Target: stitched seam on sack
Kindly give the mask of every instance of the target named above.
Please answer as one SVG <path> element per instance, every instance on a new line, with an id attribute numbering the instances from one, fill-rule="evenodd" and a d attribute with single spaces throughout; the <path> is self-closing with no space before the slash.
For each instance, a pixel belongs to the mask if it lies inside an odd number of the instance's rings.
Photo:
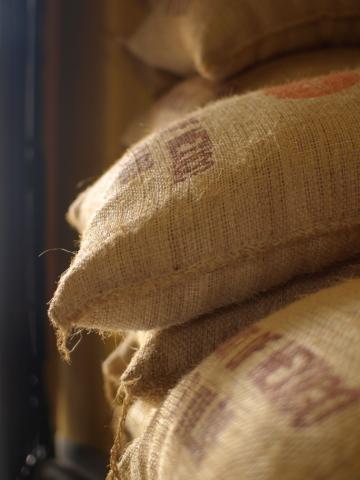
<path id="1" fill-rule="evenodd" d="M 336 20 L 340 21 L 349 20 L 355 21 L 360 20 L 360 15 L 359 11 L 356 11 L 352 13 L 351 12 L 338 15 L 333 15 L 329 13 L 328 14 L 324 13 L 311 17 L 309 17 L 301 21 L 290 23 L 277 29 L 274 29 L 263 34 L 255 37 L 248 41 L 243 43 L 230 52 L 232 53 L 226 58 L 229 58 L 240 55 L 245 51 L 255 47 L 277 35 L 287 33 L 294 29 L 326 20 Z M 204 51 L 200 54 L 203 55 Z M 210 54 L 206 53 L 208 55 Z"/>
<path id="2" fill-rule="evenodd" d="M 165 274 L 158 277 L 150 278 L 141 283 L 135 283 L 127 285 L 123 288 L 118 286 L 99 295 L 94 296 L 91 301 L 86 304 L 86 308 L 82 310 L 76 310 L 72 315 L 67 318 L 63 318 L 61 324 L 67 324 L 76 323 L 76 319 L 83 316 L 95 306 L 102 303 L 112 297 L 121 293 L 125 294 L 134 291 L 139 291 L 145 294 L 158 287 L 169 287 L 176 283 L 176 279 L 184 280 L 190 276 L 197 274 L 206 275 L 227 267 L 233 263 L 254 258 L 260 254 L 269 253 L 278 248 L 283 247 L 288 247 L 297 243 L 306 241 L 318 236 L 325 236 L 349 229 L 355 229 L 360 226 L 359 220 L 352 222 L 337 222 L 333 224 L 322 225 L 308 229 L 299 231 L 291 237 L 285 240 L 276 242 L 270 245 L 264 244 L 258 244 L 253 248 L 243 247 L 242 250 L 226 257 L 213 258 L 196 264 L 191 265 L 184 270 Z M 323 230 L 326 226 L 326 231 Z M 55 317 L 52 318 L 57 321 Z"/>
<path id="3" fill-rule="evenodd" d="M 327 288 L 331 288 L 336 286 L 343 282 L 350 280 L 360 280 L 360 273 L 359 271 L 336 275 L 325 285 L 325 284 L 318 290 L 314 291 L 314 293 Z M 219 307 L 212 311 L 201 315 L 207 315 L 211 314 L 224 311 L 229 307 L 236 307 L 240 306 L 249 301 L 249 298 L 245 298 L 236 302 Z M 97 330 L 100 335 L 104 333 L 102 329 L 98 325 L 94 324 L 85 328 L 92 330 Z M 301 294 L 300 296 L 294 297 L 294 301 L 304 298 Z M 258 292 L 259 294 L 263 294 L 269 292 L 267 290 L 263 290 Z M 347 262 L 357 259 L 358 257 L 352 256 Z M 268 290 L 274 290 L 274 288 L 279 288 L 279 285 L 275 285 Z M 165 327 L 153 327 L 157 329 L 159 328 L 162 329 Z M 176 326 L 180 326 L 188 322 L 183 322 L 185 323 Z M 325 275 L 329 271 L 325 270 Z M 170 325 L 171 328 L 175 325 Z M 83 328 L 79 327 L 80 331 Z M 320 273 L 318 271 L 314 273 Z M 333 267 L 333 265 L 330 266 Z"/>

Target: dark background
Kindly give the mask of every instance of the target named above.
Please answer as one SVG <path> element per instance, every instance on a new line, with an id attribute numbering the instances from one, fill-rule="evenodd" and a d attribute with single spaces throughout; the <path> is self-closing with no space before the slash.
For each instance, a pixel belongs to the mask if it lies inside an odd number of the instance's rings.
<path id="1" fill-rule="evenodd" d="M 0 476 L 3 480 L 28 477 L 37 459 L 44 458 L 51 450 L 47 418 L 47 409 L 42 389 L 42 365 L 44 354 L 43 330 L 45 310 L 43 263 L 38 257 L 43 248 L 43 227 L 44 217 L 43 182 L 44 174 L 42 150 L 40 139 L 42 126 L 41 111 L 41 81 L 40 77 L 42 33 L 42 2 L 38 0 L 0 0 L 0 251 L 0 356 Z"/>

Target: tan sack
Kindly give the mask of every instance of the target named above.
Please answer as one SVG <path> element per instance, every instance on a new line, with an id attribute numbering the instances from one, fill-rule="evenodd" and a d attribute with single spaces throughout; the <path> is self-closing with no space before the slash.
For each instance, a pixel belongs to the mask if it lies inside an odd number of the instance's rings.
<path id="1" fill-rule="evenodd" d="M 50 318 L 60 331 L 62 341 L 75 326 L 102 330 L 149 329 L 182 323 L 220 307 L 244 300 L 252 295 L 280 284 L 300 274 L 318 271 L 330 264 L 350 257 L 360 251 L 360 156 L 360 72 L 353 70 L 297 82 L 215 102 L 134 146 L 112 169 L 106 180 L 100 179 L 102 201 L 82 235 L 80 249 L 60 281 L 49 310 Z"/>
<path id="2" fill-rule="evenodd" d="M 188 114 L 222 97 L 245 93 L 262 88 L 330 73 L 334 71 L 359 67 L 360 63 L 360 48 L 345 48 L 339 49 L 333 48 L 287 55 L 275 60 L 264 63 L 220 83 L 214 83 L 197 76 L 179 82 L 158 100 L 154 105 L 138 118 L 132 122 L 121 137 L 121 143 L 129 147 L 142 139 L 147 135 L 165 128 L 171 123 L 182 119 Z M 108 182 L 108 177 L 103 175 L 103 180 L 88 188 L 80 194 L 70 207 L 67 216 L 69 223 L 81 233 L 85 230 L 95 211 L 102 203 L 102 195 L 103 185 Z M 111 170 L 107 175 L 111 176 Z"/>
<path id="3" fill-rule="evenodd" d="M 118 476 L 122 480 L 240 480 L 298 480 L 311 479 L 356 480 L 360 471 L 360 279 L 355 279 L 306 297 L 244 330 L 221 346 L 188 375 L 171 391 L 143 434 L 129 446 L 120 462 Z"/>
<path id="4" fill-rule="evenodd" d="M 203 77 L 218 80 L 239 72 L 250 66 L 284 53 L 313 48 L 360 44 L 360 3 L 356 0 L 184 0 L 152 0 L 150 9 L 143 9 L 143 16 L 126 39 L 125 44 L 132 53 L 149 65 L 159 67 L 178 74 L 187 75 L 196 71 Z M 139 0 L 127 0 L 132 3 Z"/>

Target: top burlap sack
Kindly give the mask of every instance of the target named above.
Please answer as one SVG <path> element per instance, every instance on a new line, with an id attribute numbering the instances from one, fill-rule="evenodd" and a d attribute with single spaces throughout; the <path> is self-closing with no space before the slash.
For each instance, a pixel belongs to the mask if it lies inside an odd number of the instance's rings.
<path id="1" fill-rule="evenodd" d="M 65 336 L 73 326 L 105 330 L 147 329 L 180 323 L 279 284 L 299 274 L 316 271 L 327 265 L 347 258 L 360 250 L 359 206 L 360 162 L 358 153 L 360 142 L 360 71 L 347 71 L 218 101 L 138 144 L 113 167 L 101 190 L 102 202 L 82 235 L 80 249 L 68 270 L 62 277 L 50 306 L 50 318 Z"/>
<path id="2" fill-rule="evenodd" d="M 130 51 L 147 64 L 165 69 L 184 76 L 196 70 L 200 75 L 210 79 L 222 79 L 240 71 L 249 66 L 272 57 L 277 54 L 308 48 L 360 44 L 360 3 L 356 0 L 184 0 L 150 0 L 150 5 L 144 5 L 143 17 L 126 40 L 125 44 Z"/>
<path id="3" fill-rule="evenodd" d="M 232 77 L 228 80 L 214 83 L 199 76 L 195 76 L 179 82 L 155 102 L 150 108 L 131 123 L 121 137 L 122 143 L 129 147 L 149 134 L 167 127 L 171 122 L 178 121 L 186 115 L 218 99 L 236 94 L 241 94 L 267 87 L 327 74 L 335 71 L 359 68 L 360 64 L 360 48 L 331 48 L 286 55 L 279 58 L 256 66 Z M 84 196 L 79 198 L 73 205 L 68 214 L 68 221 L 81 232 L 86 224 L 86 220 L 94 206 L 93 195 L 87 195 L 84 191 Z M 76 208 L 81 204 L 81 208 Z"/>
<path id="4" fill-rule="evenodd" d="M 306 297 L 271 315 L 244 330 L 219 347 L 173 389 L 153 417 L 145 432 L 128 447 L 119 465 L 109 477 L 124 480 L 240 480 L 300 480 L 309 479 L 356 480 L 360 471 L 360 438 L 359 434 L 360 414 L 360 279 L 348 281 Z"/>

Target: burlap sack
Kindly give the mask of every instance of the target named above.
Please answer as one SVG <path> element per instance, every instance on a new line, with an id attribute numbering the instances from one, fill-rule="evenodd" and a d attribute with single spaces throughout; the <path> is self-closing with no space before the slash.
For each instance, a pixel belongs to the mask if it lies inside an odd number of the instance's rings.
<path id="1" fill-rule="evenodd" d="M 360 250 L 359 205 L 360 162 L 359 158 L 360 76 L 359 71 L 346 71 L 301 82 L 297 82 L 215 102 L 168 129 L 149 137 L 129 151 L 112 169 L 110 176 L 103 186 L 103 203 L 96 211 L 82 236 L 80 248 L 70 267 L 61 278 L 49 310 L 50 318 L 64 337 L 74 327 L 96 328 L 101 330 L 148 329 L 182 323 L 220 307 L 239 301 L 284 282 L 301 273 L 313 272 L 355 254 Z"/>
<path id="2" fill-rule="evenodd" d="M 167 127 L 174 121 L 178 121 L 188 114 L 218 99 L 235 94 L 240 94 L 266 87 L 326 74 L 340 70 L 358 68 L 360 63 L 360 48 L 332 48 L 287 55 L 282 57 L 256 66 L 232 77 L 228 80 L 215 83 L 198 76 L 190 78 L 178 83 L 166 93 L 146 112 L 133 122 L 129 126 L 121 137 L 123 144 L 129 147 L 142 139 L 149 134 Z M 79 223 L 76 217 L 76 211 L 71 207 L 68 216 L 70 223 L 75 224 Z M 87 212 L 88 217 L 92 212 L 87 208 L 81 208 L 79 213 Z M 91 202 L 90 197 L 84 201 Z M 96 207 L 92 202 L 92 208 Z"/>
<path id="3" fill-rule="evenodd" d="M 342 480 L 357 479 L 360 471 L 360 438 L 359 434 L 360 414 L 360 280 L 356 278 L 298 301 L 243 331 L 221 346 L 172 390 L 142 436 L 129 446 L 120 462 L 118 476 L 123 480 L 189 480 L 237 480 L 241 478 L 249 480 L 286 480 L 323 479 Z"/>
<path id="4" fill-rule="evenodd" d="M 295 300 L 352 277 L 360 277 L 360 260 L 355 258 L 350 265 L 341 265 L 317 275 L 303 277 L 258 296 L 240 305 L 230 307 L 179 326 L 147 332 L 131 332 L 128 337 L 109 357 L 104 364 L 104 375 L 106 390 L 114 393 L 109 398 L 114 408 L 113 426 L 115 434 L 115 442 L 111 457 L 114 466 L 120 451 L 124 448 L 125 442 L 135 438 L 144 431 L 167 393 L 181 378 L 215 350 L 225 340 L 237 334 L 246 327 L 289 304 Z M 127 403 L 125 409 L 123 403 L 125 398 Z M 137 348 L 133 348 L 135 339 Z"/>
<path id="5" fill-rule="evenodd" d="M 240 94 L 266 87 L 312 77 L 344 69 L 354 69 L 360 65 L 360 48 L 334 49 L 322 49 L 317 51 L 286 55 L 278 59 L 257 66 L 226 81 L 218 83 L 211 82 L 201 77 L 195 77 L 179 82 L 158 100 L 148 111 L 132 122 L 121 136 L 121 144 L 130 147 L 142 139 L 147 135 L 165 128 L 172 122 L 181 120 L 187 115 L 217 99 L 236 94 Z M 68 222 L 82 234 L 97 208 L 102 204 L 102 189 L 108 180 L 105 175 L 102 182 L 98 182 L 81 193 L 70 207 L 67 216 Z"/>
<path id="6" fill-rule="evenodd" d="M 126 41 L 127 48 L 145 63 L 183 75 L 196 71 L 201 75 L 210 79 L 222 79 L 260 61 L 266 60 L 277 54 L 309 48 L 328 46 L 352 45 L 360 42 L 360 3 L 356 0 L 258 0 L 152 0 L 150 9 L 145 12 L 143 18 Z"/>

